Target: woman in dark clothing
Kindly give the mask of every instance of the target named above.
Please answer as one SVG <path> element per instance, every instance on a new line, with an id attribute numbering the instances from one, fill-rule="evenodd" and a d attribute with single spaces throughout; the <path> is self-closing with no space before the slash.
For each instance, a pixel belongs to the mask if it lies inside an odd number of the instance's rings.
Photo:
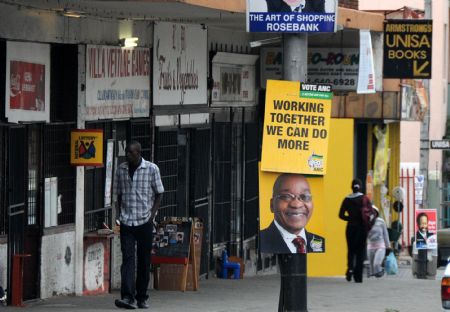
<path id="1" fill-rule="evenodd" d="M 364 204 L 364 199 L 365 195 L 361 192 L 361 188 L 362 182 L 358 179 L 354 179 L 352 182 L 352 187 L 353 193 L 349 194 L 343 201 L 340 209 L 339 216 L 340 219 L 347 221 L 346 236 L 348 250 L 347 259 L 348 263 L 347 264 L 348 268 L 346 274 L 347 281 L 351 281 L 353 275 L 355 283 L 361 283 L 363 274 L 363 264 L 365 256 L 367 232 L 367 230 L 362 217 L 362 211 Z"/>

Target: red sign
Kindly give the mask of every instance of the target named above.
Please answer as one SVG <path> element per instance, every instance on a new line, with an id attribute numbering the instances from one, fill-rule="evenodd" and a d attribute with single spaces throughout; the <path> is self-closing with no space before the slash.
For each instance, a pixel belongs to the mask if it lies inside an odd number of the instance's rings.
<path id="1" fill-rule="evenodd" d="M 45 65 L 18 61 L 10 61 L 10 109 L 18 109 L 36 111 L 45 111 Z"/>

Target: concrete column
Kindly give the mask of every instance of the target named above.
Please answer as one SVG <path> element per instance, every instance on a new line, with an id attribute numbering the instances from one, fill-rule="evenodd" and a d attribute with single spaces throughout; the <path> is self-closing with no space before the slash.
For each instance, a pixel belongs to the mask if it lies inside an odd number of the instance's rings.
<path id="1" fill-rule="evenodd" d="M 74 260 L 75 280 L 74 282 L 76 295 L 82 295 L 83 291 L 83 278 L 84 274 L 83 269 L 83 258 L 84 250 L 83 252 L 84 226 L 84 167 L 78 166 L 76 170 L 76 197 L 75 220 L 75 241 Z M 85 129 L 85 124 L 83 114 L 83 109 L 85 106 L 85 86 L 86 78 L 85 67 L 86 69 L 85 60 L 86 49 L 84 45 L 79 45 L 78 50 L 78 101 L 77 127 L 80 129 Z"/>

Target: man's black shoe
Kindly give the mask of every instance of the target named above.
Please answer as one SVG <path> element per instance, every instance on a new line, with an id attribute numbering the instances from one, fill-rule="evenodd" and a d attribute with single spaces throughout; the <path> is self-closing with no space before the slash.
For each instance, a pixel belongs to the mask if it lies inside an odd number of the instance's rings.
<path id="1" fill-rule="evenodd" d="M 115 302 L 116 307 L 120 308 L 129 309 L 135 309 L 137 308 L 135 304 L 134 305 L 134 301 L 127 298 L 123 299 L 116 299 Z"/>
<path id="2" fill-rule="evenodd" d="M 140 309 L 148 309 L 149 307 L 148 300 L 143 300 L 145 301 L 138 301 L 137 306 Z"/>
<path id="3" fill-rule="evenodd" d="M 346 275 L 346 280 L 350 282 L 352 278 L 353 272 L 352 270 L 347 270 Z"/>

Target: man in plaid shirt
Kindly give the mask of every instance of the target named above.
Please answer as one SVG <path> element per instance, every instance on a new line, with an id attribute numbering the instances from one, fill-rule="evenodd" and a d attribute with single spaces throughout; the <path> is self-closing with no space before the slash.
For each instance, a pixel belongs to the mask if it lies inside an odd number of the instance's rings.
<path id="1" fill-rule="evenodd" d="M 116 172 L 114 183 L 114 191 L 117 196 L 117 206 L 120 210 L 120 236 L 122 256 L 121 277 L 121 299 L 115 300 L 115 305 L 120 308 L 130 309 L 141 308 L 148 308 L 148 295 L 147 290 L 150 277 L 151 252 L 152 242 L 153 220 L 160 206 L 161 196 L 164 191 L 158 167 L 153 163 L 141 158 L 141 146 L 139 142 L 133 141 L 126 147 L 127 162 L 120 164 Z M 137 275 L 135 283 L 135 266 L 136 242 L 137 244 Z M 135 306 L 135 298 L 137 302 Z"/>

